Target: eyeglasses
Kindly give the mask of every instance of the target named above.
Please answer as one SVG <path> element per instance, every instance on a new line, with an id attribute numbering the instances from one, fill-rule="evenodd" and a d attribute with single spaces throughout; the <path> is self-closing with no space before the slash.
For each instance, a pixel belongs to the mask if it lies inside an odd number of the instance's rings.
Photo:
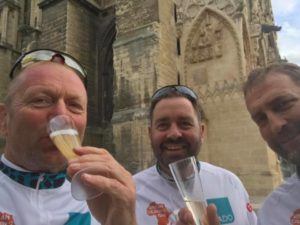
<path id="1" fill-rule="evenodd" d="M 48 49 L 38 49 L 23 53 L 17 60 L 12 68 L 10 73 L 9 76 L 11 80 L 16 76 L 17 67 L 23 69 L 29 65 L 36 62 L 43 61 L 50 61 L 62 64 L 67 66 L 74 70 L 81 79 L 86 87 L 87 79 L 87 74 L 84 68 L 75 58 L 68 54 L 59 51 Z"/>
<path id="2" fill-rule="evenodd" d="M 164 87 L 163 87 L 159 89 L 155 92 L 151 98 L 152 103 L 153 102 L 173 92 L 177 92 L 185 96 L 189 99 L 195 101 L 197 100 L 197 96 L 194 91 L 187 87 L 182 85 L 169 85 Z"/>

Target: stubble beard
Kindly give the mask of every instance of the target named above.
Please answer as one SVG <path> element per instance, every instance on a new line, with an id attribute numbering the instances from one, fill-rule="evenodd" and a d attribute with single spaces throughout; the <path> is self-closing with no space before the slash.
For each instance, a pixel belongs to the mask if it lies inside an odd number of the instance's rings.
<path id="1" fill-rule="evenodd" d="M 300 165 L 300 152 L 296 150 L 291 152 L 287 155 L 287 160 L 293 164 L 294 164 L 299 167 Z"/>

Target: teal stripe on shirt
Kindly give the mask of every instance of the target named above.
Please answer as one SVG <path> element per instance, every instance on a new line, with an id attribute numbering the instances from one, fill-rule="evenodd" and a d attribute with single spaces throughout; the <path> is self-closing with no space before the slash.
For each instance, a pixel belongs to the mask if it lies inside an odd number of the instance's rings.
<path id="1" fill-rule="evenodd" d="M 67 225 L 91 225 L 91 215 L 88 211 L 87 213 L 69 213 L 69 220 L 64 224 Z"/>

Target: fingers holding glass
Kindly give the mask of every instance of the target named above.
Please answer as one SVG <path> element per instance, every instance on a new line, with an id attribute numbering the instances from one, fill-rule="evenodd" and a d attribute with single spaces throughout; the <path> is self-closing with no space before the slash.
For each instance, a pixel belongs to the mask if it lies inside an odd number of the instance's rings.
<path id="1" fill-rule="evenodd" d="M 74 149 L 80 147 L 81 145 L 80 139 L 76 128 L 73 121 L 69 116 L 65 115 L 59 115 L 52 118 L 49 122 L 48 127 L 48 131 L 51 139 L 55 145 L 66 158 L 66 159 L 71 160 L 75 158 L 79 157 L 79 155 L 75 153 Z M 102 193 L 100 191 L 94 188 L 90 187 L 82 182 L 81 175 L 85 173 L 89 174 L 88 173 L 93 171 L 93 169 L 88 167 L 79 171 L 72 177 L 71 186 L 71 192 L 73 197 L 77 200 L 87 200 L 98 196 Z"/>

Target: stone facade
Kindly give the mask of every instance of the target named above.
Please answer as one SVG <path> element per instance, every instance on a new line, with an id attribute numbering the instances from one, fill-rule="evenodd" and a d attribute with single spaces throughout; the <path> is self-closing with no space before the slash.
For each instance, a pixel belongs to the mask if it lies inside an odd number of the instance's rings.
<path id="1" fill-rule="evenodd" d="M 282 181 L 277 157 L 267 147 L 261 138 L 245 107 L 241 87 L 250 69 L 280 60 L 276 42 L 276 35 L 270 0 L 124 0 L 120 1 L 104 0 L 37 0 L 33 1 L 23 0 L 0 0 L 0 102 L 3 101 L 8 82 L 7 75 L 11 66 L 21 51 L 37 48 L 53 48 L 68 52 L 80 60 L 88 71 L 89 118 L 85 144 L 109 148 L 117 159 L 134 173 L 155 163 L 148 137 L 147 124 L 147 111 L 152 93 L 161 86 L 178 83 L 190 86 L 197 92 L 203 105 L 205 114 L 206 140 L 200 155 L 201 159 L 231 170 L 239 176 L 252 196 L 264 196 Z"/>

